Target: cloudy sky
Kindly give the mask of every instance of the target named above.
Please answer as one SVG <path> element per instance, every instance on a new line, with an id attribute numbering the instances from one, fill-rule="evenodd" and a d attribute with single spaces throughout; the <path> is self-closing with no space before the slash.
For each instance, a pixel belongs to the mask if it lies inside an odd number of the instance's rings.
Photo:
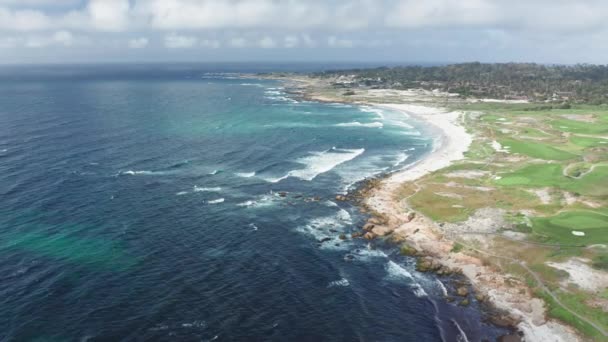
<path id="1" fill-rule="evenodd" d="M 604 0 L 0 0 L 0 63 L 118 62 L 147 61 L 357 61 L 426 62 L 497 61 L 531 61 L 547 63 L 608 63 L 608 1 Z"/>

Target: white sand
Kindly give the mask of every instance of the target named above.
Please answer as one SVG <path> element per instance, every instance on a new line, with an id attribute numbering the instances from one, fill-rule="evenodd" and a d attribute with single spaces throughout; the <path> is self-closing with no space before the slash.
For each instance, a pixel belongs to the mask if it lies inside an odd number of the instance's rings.
<path id="1" fill-rule="evenodd" d="M 392 183 L 401 183 L 414 180 L 434 171 L 447 167 L 454 161 L 459 160 L 464 158 L 464 154 L 469 148 L 472 141 L 472 137 L 460 123 L 462 112 L 447 112 L 443 109 L 407 104 L 386 104 L 382 106 L 401 111 L 408 115 L 426 122 L 437 129 L 442 134 L 436 139 L 434 150 L 430 155 L 411 167 L 403 171 L 396 173 L 390 177 L 388 181 Z"/>

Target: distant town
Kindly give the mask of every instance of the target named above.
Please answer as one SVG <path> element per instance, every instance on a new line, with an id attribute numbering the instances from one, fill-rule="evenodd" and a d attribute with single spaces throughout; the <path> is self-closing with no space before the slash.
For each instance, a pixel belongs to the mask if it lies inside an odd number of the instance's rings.
<path id="1" fill-rule="evenodd" d="M 571 66 L 522 63 L 490 64 L 473 63 L 429 67 L 413 66 L 327 71 L 313 74 L 314 77 L 330 78 L 334 87 L 345 89 L 345 95 L 354 94 L 358 88 L 397 89 L 417 89 L 434 90 L 456 94 L 465 98 L 492 98 L 506 100 L 554 103 L 565 105 L 572 103 L 601 104 L 608 104 L 608 66 L 594 65 L 575 65 Z"/>

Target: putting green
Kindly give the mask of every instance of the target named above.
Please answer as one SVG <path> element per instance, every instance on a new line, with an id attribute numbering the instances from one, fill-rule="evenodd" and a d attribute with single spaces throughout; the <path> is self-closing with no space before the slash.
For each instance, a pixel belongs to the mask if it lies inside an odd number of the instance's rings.
<path id="1" fill-rule="evenodd" d="M 549 163 L 545 164 L 534 164 L 526 166 L 512 173 L 505 175 L 503 175 L 501 179 L 495 181 L 496 184 L 506 186 L 516 186 L 520 185 L 524 186 L 528 185 L 541 187 L 548 186 L 554 186 L 570 179 L 564 176 L 563 177 L 562 166 L 558 164 Z"/>
<path id="2" fill-rule="evenodd" d="M 508 148 L 512 152 L 526 155 L 535 158 L 547 160 L 568 160 L 576 157 L 576 155 L 556 148 L 549 145 L 537 142 L 533 143 L 509 139 L 500 140 L 501 145 L 505 148 Z"/>
<path id="3" fill-rule="evenodd" d="M 533 227 L 533 231 L 538 234 L 544 236 L 550 241 L 565 244 L 593 244 L 608 243 L 608 216 L 593 212 L 581 211 L 574 211 L 570 212 L 565 212 L 552 217 L 536 218 L 532 218 Z M 583 235 L 578 236 L 574 234 Z"/>

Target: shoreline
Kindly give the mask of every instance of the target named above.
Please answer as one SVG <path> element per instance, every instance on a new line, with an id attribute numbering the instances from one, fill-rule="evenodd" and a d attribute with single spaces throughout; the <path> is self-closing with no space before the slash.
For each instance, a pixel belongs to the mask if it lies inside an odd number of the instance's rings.
<path id="1" fill-rule="evenodd" d="M 373 107 L 398 111 L 423 123 L 439 135 L 434 140 L 433 150 L 415 163 L 371 182 L 359 189 L 360 204 L 372 217 L 363 228 L 362 232 L 353 234 L 353 238 L 360 237 L 371 240 L 378 237 L 391 239 L 395 244 L 407 246 L 412 256 L 418 257 L 418 264 L 426 265 L 424 271 L 435 272 L 441 274 L 461 273 L 468 281 L 475 293 L 474 297 L 478 302 L 488 305 L 498 313 L 495 320 L 513 328 L 516 333 L 509 336 L 509 341 L 561 341 L 566 342 L 583 340 L 570 326 L 546 317 L 546 305 L 543 300 L 534 297 L 526 283 L 520 282 L 513 287 L 512 277 L 491 266 L 486 265 L 483 257 L 452 251 L 456 241 L 449 237 L 449 232 L 443 231 L 438 223 L 411 208 L 407 202 L 410 196 L 402 200 L 397 199 L 395 194 L 403 184 L 416 183 L 417 180 L 466 158 L 465 155 L 473 141 L 474 134 L 467 132 L 464 122 L 466 112 L 451 112 L 434 103 L 399 104 L 386 102 L 359 101 L 334 98 L 311 92 L 311 88 L 315 86 L 315 82 L 308 79 L 292 78 L 279 80 L 289 82 L 297 88 L 292 94 L 311 101 L 373 106 Z M 483 255 L 487 258 L 496 257 L 491 255 Z M 484 252 L 471 248 L 475 252 Z"/>
<path id="2" fill-rule="evenodd" d="M 442 229 L 443 225 L 436 222 L 411 208 L 407 201 L 413 194 L 403 199 L 396 198 L 396 194 L 402 185 L 411 184 L 434 172 L 466 159 L 465 155 L 473 141 L 474 134 L 468 132 L 464 121 L 466 113 L 447 110 L 433 100 L 411 97 L 399 105 L 378 97 L 371 101 L 335 97 L 316 92 L 317 81 L 306 77 L 272 78 L 284 82 L 293 89 L 290 93 L 306 100 L 327 103 L 341 103 L 370 106 L 398 111 L 419 121 L 438 134 L 432 151 L 413 164 L 403 169 L 369 181 L 358 189 L 355 201 L 372 216 L 361 232 L 353 233 L 351 237 L 372 240 L 378 237 L 389 239 L 395 244 L 405 246 L 411 254 L 419 259 L 417 265 L 424 265 L 422 272 L 434 272 L 440 275 L 459 273 L 465 277 L 473 290 L 477 301 L 492 308 L 498 315 L 490 318 L 500 325 L 512 327 L 514 334 L 507 337 L 509 341 L 544 341 L 567 342 L 584 341 L 573 328 L 556 320 L 547 318 L 545 301 L 535 297 L 526 283 L 518 280 L 494 266 L 486 264 L 486 260 L 502 257 L 486 253 L 458 241 L 475 254 L 452 251 L 457 241 L 449 237 L 450 232 Z M 494 237 L 482 237 L 483 243 L 492 243 Z M 341 200 L 348 200 L 343 195 Z"/>
<path id="3" fill-rule="evenodd" d="M 423 122 L 438 132 L 439 136 L 435 141 L 440 143 L 431 152 L 416 163 L 402 170 L 395 172 L 380 180 L 376 186 L 365 194 L 363 204 L 373 212 L 380 214 L 385 219 L 385 223 L 370 230 L 376 236 L 388 236 L 396 242 L 405 243 L 414 250 L 413 254 L 428 264 L 431 272 L 446 269 L 460 271 L 469 281 L 476 293 L 477 300 L 486 302 L 496 309 L 506 312 L 508 316 L 499 319 L 503 321 L 509 321 L 522 334 L 526 341 L 579 341 L 579 337 L 572 328 L 556 321 L 546 319 L 544 302 L 532 296 L 525 284 L 515 289 L 506 286 L 508 275 L 498 273 L 490 267 L 484 265 L 483 259 L 458 252 L 452 253 L 455 241 L 449 238 L 437 223 L 413 210 L 405 200 L 396 199 L 395 194 L 403 183 L 411 183 L 458 161 L 466 159 L 465 155 L 473 141 L 473 134 L 467 132 L 463 122 L 466 114 L 461 112 L 451 112 L 439 107 L 403 104 L 369 104 L 382 108 L 396 110 Z"/>

